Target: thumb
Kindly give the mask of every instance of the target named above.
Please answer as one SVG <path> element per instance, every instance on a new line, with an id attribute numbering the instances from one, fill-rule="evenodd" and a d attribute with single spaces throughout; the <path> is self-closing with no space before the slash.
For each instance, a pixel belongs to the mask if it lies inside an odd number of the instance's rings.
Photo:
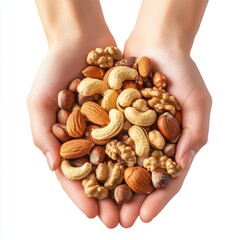
<path id="1" fill-rule="evenodd" d="M 192 106 L 190 111 L 186 106 L 182 111 L 182 117 L 183 123 L 182 121 L 183 130 L 177 146 L 176 161 L 181 165 L 184 170 L 188 170 L 195 156 L 200 149 L 207 143 L 208 139 L 209 121 L 210 117 L 211 105 L 211 98 L 207 91 L 207 94 L 199 96 L 195 96 L 194 100 L 197 104 L 197 106 Z"/>
<path id="2" fill-rule="evenodd" d="M 44 99 L 42 98 L 38 98 L 36 101 L 34 97 L 29 96 L 28 101 L 28 107 L 33 138 L 34 144 L 42 151 L 46 158 L 50 169 L 52 170 L 56 170 L 60 163 L 61 158 L 59 152 L 60 148 L 60 144 L 52 132 L 52 127 L 56 120 L 56 113 L 57 109 L 55 103 L 47 101 L 39 101 L 38 99 Z"/>

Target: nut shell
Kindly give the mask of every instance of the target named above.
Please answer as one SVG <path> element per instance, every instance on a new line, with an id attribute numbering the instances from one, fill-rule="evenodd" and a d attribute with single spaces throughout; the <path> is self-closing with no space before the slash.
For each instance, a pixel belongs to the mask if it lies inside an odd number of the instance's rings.
<path id="1" fill-rule="evenodd" d="M 165 186 L 168 182 L 170 178 L 169 174 L 164 170 L 160 168 L 158 168 L 152 171 L 152 182 L 155 188 L 158 189 L 159 189 Z"/>
<path id="2" fill-rule="evenodd" d="M 76 102 L 74 93 L 68 90 L 65 89 L 61 91 L 58 94 L 58 106 L 63 109 L 67 110 L 71 110 L 72 106 L 73 107 L 75 103 Z"/>
<path id="3" fill-rule="evenodd" d="M 69 141 L 71 138 L 67 132 L 65 125 L 58 123 L 57 123 L 53 125 L 52 130 L 52 131 L 55 136 L 59 141 L 64 142 Z"/>
<path id="4" fill-rule="evenodd" d="M 91 151 L 90 156 L 90 162 L 95 165 L 97 165 L 105 160 L 106 156 L 105 150 L 105 146 L 97 145 L 95 145 Z"/>
<path id="5" fill-rule="evenodd" d="M 71 81 L 68 87 L 68 91 L 69 90 L 74 93 L 78 93 L 77 90 L 77 88 L 81 81 L 80 79 L 75 79 Z"/>
<path id="6" fill-rule="evenodd" d="M 115 188 L 114 193 L 114 197 L 115 201 L 119 204 L 121 204 L 129 202 L 132 198 L 133 194 L 131 189 L 130 188 L 127 184 L 123 184 L 119 185 Z"/>
<path id="7" fill-rule="evenodd" d="M 60 109 L 57 114 L 57 122 L 65 125 L 69 116 L 69 115 L 72 113 L 68 111 L 63 109 Z"/>
<path id="8" fill-rule="evenodd" d="M 68 141 L 64 143 L 63 143 L 60 149 L 60 154 L 63 158 L 70 159 L 78 158 L 83 156 L 87 154 L 89 154 L 90 151 L 94 145 L 94 143 L 88 140 L 84 139 L 75 139 L 73 140 Z"/>
<path id="9" fill-rule="evenodd" d="M 152 192 L 155 189 L 152 183 L 150 174 L 147 170 L 143 168 L 138 166 L 133 166 L 135 167 L 129 167 L 125 170 L 124 175 L 124 179 L 127 184 L 134 192 L 142 194 L 148 194 Z"/>
<path id="10" fill-rule="evenodd" d="M 171 113 L 167 112 L 163 113 L 165 114 L 160 115 L 157 121 L 157 123 L 159 130 L 165 138 L 168 141 L 172 143 L 176 143 L 178 140 L 181 134 L 181 128 L 177 120 Z"/>

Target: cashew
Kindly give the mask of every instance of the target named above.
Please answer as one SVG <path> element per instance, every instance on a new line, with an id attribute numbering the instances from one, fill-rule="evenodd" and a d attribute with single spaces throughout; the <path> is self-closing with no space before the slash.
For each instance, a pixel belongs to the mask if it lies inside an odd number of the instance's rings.
<path id="1" fill-rule="evenodd" d="M 155 111 L 153 110 L 148 110 L 145 112 L 141 112 L 132 107 L 126 107 L 124 111 L 125 116 L 128 121 L 135 125 L 142 126 L 151 126 L 156 120 L 157 119 L 157 115 Z"/>
<path id="2" fill-rule="evenodd" d="M 61 165 L 61 169 L 63 173 L 67 178 L 75 180 L 79 180 L 84 178 L 91 172 L 92 168 L 92 164 L 89 162 L 84 163 L 83 166 L 79 167 L 75 167 L 71 166 L 68 160 L 64 159 L 62 159 Z"/>
<path id="3" fill-rule="evenodd" d="M 111 108 L 112 109 L 117 108 L 116 104 L 118 96 L 117 90 L 116 92 L 114 89 L 109 89 L 104 92 L 102 102 L 101 100 L 101 105 L 105 110 L 109 112 Z"/>
<path id="4" fill-rule="evenodd" d="M 147 101 L 143 99 L 139 99 L 135 100 L 132 104 L 132 108 L 133 107 L 137 110 L 141 112 L 144 112 L 150 109 L 147 107 Z"/>
<path id="5" fill-rule="evenodd" d="M 80 83 L 78 86 L 77 90 L 79 93 L 80 94 L 84 96 L 91 96 L 95 94 L 99 94 L 103 95 L 106 90 L 109 89 L 108 84 L 104 82 L 101 80 L 93 78 L 84 78 Z"/>
<path id="6" fill-rule="evenodd" d="M 130 106 L 131 106 L 132 102 L 137 99 L 140 99 L 142 97 L 141 93 L 137 90 L 132 88 L 128 88 L 128 89 L 123 90 L 119 95 L 117 100 L 119 105 L 124 108 Z"/>
<path id="7" fill-rule="evenodd" d="M 118 67 L 114 67 L 114 69 L 110 72 L 108 80 L 108 85 L 109 83 L 110 88 L 118 90 L 119 89 L 122 87 L 122 82 L 125 80 L 134 80 L 137 78 L 138 74 L 137 70 L 129 67 L 123 66 L 116 66 Z"/>
<path id="8" fill-rule="evenodd" d="M 112 89 L 109 89 L 109 87 L 107 83 L 101 80 L 92 78 L 84 78 L 80 83 L 78 87 L 78 93 L 84 96 L 90 96 L 98 94 L 102 95 L 103 97 L 101 100 L 101 106 L 107 111 L 111 110 L 109 109 L 117 108 L 116 103 L 118 96 L 118 92 Z"/>
<path id="9" fill-rule="evenodd" d="M 116 109 L 111 109 L 109 112 L 110 123 L 104 127 L 95 129 L 93 129 L 92 133 L 92 137 L 97 140 L 104 140 L 115 136 L 122 130 L 124 119 L 123 113 L 120 111 Z"/>
<path id="10" fill-rule="evenodd" d="M 142 156 L 147 156 L 149 155 L 150 147 L 149 141 L 147 135 L 143 129 L 141 127 L 137 126 L 133 126 L 129 128 L 128 133 L 131 139 L 134 141 L 135 145 L 135 151 L 136 155 L 141 157 Z"/>
<path id="11" fill-rule="evenodd" d="M 88 197 L 94 197 L 100 200 L 103 199 L 107 198 L 109 195 L 109 190 L 99 184 L 94 173 L 91 174 L 89 174 L 82 182 L 83 187 L 85 192 Z"/>

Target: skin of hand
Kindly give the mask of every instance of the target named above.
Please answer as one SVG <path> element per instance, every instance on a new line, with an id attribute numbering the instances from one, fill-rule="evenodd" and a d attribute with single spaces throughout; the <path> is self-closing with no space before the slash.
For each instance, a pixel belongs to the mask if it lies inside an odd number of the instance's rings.
<path id="1" fill-rule="evenodd" d="M 201 75 L 196 65 L 190 56 L 190 52 L 195 34 L 198 28 L 205 5 L 207 1 L 202 1 L 202 5 L 198 6 L 202 11 L 197 10 L 197 14 L 191 16 L 196 20 L 191 22 L 194 26 L 191 31 L 191 26 L 189 26 L 189 35 L 182 37 L 182 32 L 179 27 L 187 27 L 185 23 L 179 24 L 179 20 L 175 22 L 175 26 L 176 30 L 168 27 L 168 24 L 174 25 L 171 20 L 167 21 L 170 16 L 170 19 L 174 18 L 174 14 L 165 16 L 164 25 L 160 21 L 159 28 L 159 35 L 156 31 L 156 18 L 149 17 L 149 12 L 153 15 L 155 10 L 151 8 L 157 9 L 157 4 L 163 4 L 161 8 L 166 10 L 173 1 L 159 0 L 156 4 L 155 0 L 148 1 L 144 0 L 142 5 L 137 23 L 131 35 L 125 44 L 124 57 L 134 56 L 138 57 L 147 56 L 151 59 L 153 67 L 152 71 L 159 71 L 168 77 L 168 91 L 177 98 L 182 112 L 182 126 L 183 130 L 176 149 L 176 161 L 181 165 L 183 169 L 180 177 L 170 181 L 166 187 L 160 190 L 155 191 L 149 195 L 145 195 L 135 194 L 131 202 L 123 205 L 120 211 L 120 224 L 124 227 L 131 227 L 139 215 L 143 222 L 150 222 L 179 191 L 189 170 L 194 157 L 199 150 L 206 144 L 208 137 L 209 122 L 212 100 Z M 182 0 L 181 1 L 191 3 L 196 8 L 192 0 Z M 157 12 L 161 16 L 167 12 Z M 154 28 L 148 27 L 154 24 Z M 180 12 L 185 10 L 179 9 Z M 149 21 L 146 25 L 146 21 Z"/>
<path id="2" fill-rule="evenodd" d="M 43 23 L 47 38 L 49 47 L 47 54 L 40 66 L 35 78 L 33 85 L 28 97 L 28 105 L 33 139 L 36 146 L 41 150 L 48 160 L 48 164 L 51 170 L 55 170 L 55 173 L 64 190 L 72 200 L 87 217 L 93 218 L 98 215 L 101 220 L 107 227 L 112 228 L 118 225 L 119 221 L 119 211 L 114 202 L 110 199 L 99 201 L 95 199 L 86 197 L 81 182 L 67 179 L 63 174 L 59 167 L 61 159 L 59 152 L 60 148 L 60 143 L 51 132 L 52 126 L 56 121 L 56 114 L 58 110 L 57 101 L 57 96 L 59 91 L 66 88 L 72 79 L 81 78 L 81 72 L 86 65 L 85 59 L 88 53 L 97 47 L 103 47 L 116 45 L 115 41 L 107 27 L 103 26 L 105 21 L 100 22 L 101 16 L 101 10 L 100 6 L 96 7 L 96 0 L 94 7 L 87 6 L 93 2 L 86 1 L 61 1 L 61 5 L 58 1 L 41 0 L 37 2 L 38 9 Z M 95 15 L 99 20 L 91 27 L 86 24 L 93 24 L 88 19 L 78 19 L 79 15 L 83 16 L 83 12 L 85 7 L 95 8 Z M 79 20 L 83 25 L 86 20 L 84 29 L 78 26 Z M 95 32 L 96 28 L 101 30 L 101 34 Z M 81 2 L 81 8 L 78 13 L 78 5 Z M 64 22 L 69 22 L 66 30 Z M 69 28 L 69 26 L 74 26 L 75 23 L 77 27 Z M 62 16 L 66 20 L 62 22 Z M 64 16 L 61 15 L 64 11 Z M 59 11 L 60 17 L 58 16 Z"/>
<path id="3" fill-rule="evenodd" d="M 122 206 L 119 217 L 119 208 L 109 199 L 99 201 L 86 197 L 80 182 L 73 181 L 65 178 L 58 167 L 61 159 L 59 153 L 60 144 L 50 131 L 56 120 L 57 104 L 57 93 L 68 86 L 70 81 L 81 76 L 81 71 L 85 65 L 84 56 L 97 46 L 103 46 L 117 45 L 106 26 L 102 27 L 105 23 L 98 11 L 100 3 L 84 0 L 63 0 L 60 5 L 57 0 L 48 1 L 44 0 L 36 0 L 49 45 L 49 50 L 39 69 L 28 98 L 28 105 L 34 143 L 46 156 L 50 169 L 54 171 L 63 188 L 72 200 L 87 217 L 92 218 L 98 215 L 102 222 L 109 228 L 115 227 L 120 222 L 123 227 L 131 227 L 138 216 L 145 222 L 151 221 L 180 189 L 196 152 L 207 142 L 208 124 L 211 105 L 211 98 L 196 66 L 189 56 L 188 51 L 181 51 L 165 41 L 159 41 L 154 38 L 149 38 L 152 28 L 142 29 L 143 37 L 137 37 L 132 34 L 125 46 L 125 56 L 148 56 L 152 59 L 154 69 L 161 71 L 169 78 L 169 91 L 176 96 L 182 108 L 183 118 L 183 133 L 178 144 L 176 160 L 183 166 L 183 172 L 180 178 L 169 183 L 167 187 L 160 191 L 156 191 L 148 196 L 136 194 L 131 202 Z M 152 0 L 143 2 L 148 2 L 153 6 L 163 1 Z M 89 9 L 93 10 L 92 14 L 84 15 Z M 93 29 L 99 29 L 97 36 Z M 95 16 L 96 19 L 89 19 L 89 16 Z M 147 42 L 145 36 L 152 40 Z M 148 6 L 144 6 L 145 10 L 149 10 Z M 90 6 L 87 4 L 95 4 Z"/>

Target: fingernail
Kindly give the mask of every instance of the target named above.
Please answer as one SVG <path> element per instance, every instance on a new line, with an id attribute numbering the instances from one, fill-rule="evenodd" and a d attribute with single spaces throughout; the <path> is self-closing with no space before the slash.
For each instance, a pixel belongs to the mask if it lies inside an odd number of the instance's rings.
<path id="1" fill-rule="evenodd" d="M 193 150 L 191 150 L 187 152 L 181 161 L 181 165 L 183 169 L 189 169 L 194 158 L 196 154 L 197 153 Z"/>
<path id="2" fill-rule="evenodd" d="M 53 170 L 54 162 L 52 155 L 50 152 L 51 151 L 47 151 L 45 154 L 46 160 L 47 158 L 48 165 L 51 171 Z"/>

